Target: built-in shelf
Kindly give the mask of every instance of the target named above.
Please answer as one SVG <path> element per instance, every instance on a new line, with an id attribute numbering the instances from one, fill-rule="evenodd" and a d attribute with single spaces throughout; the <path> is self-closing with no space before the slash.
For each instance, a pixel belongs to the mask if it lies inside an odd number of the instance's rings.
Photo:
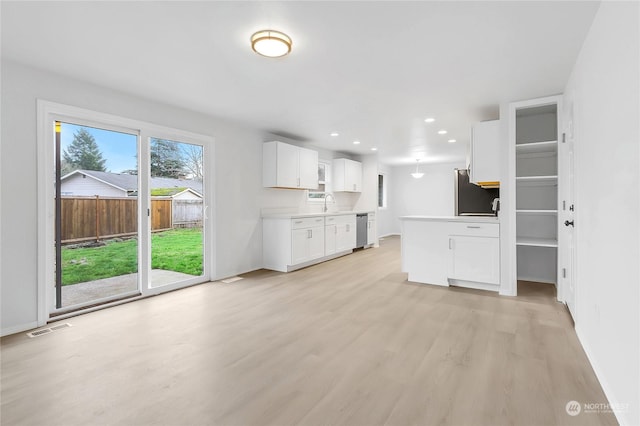
<path id="1" fill-rule="evenodd" d="M 559 212 L 556 210 L 552 210 L 532 209 L 518 209 L 517 208 L 516 213 L 520 214 L 541 215 L 555 215 Z"/>
<path id="2" fill-rule="evenodd" d="M 523 237 L 516 237 L 516 245 L 521 246 L 547 247 L 557 247 L 558 245 L 557 240 L 548 238 Z"/>
<path id="3" fill-rule="evenodd" d="M 557 148 L 558 144 L 556 140 L 552 141 L 546 141 L 530 143 L 516 144 L 516 153 L 520 154 L 539 153 L 557 153 Z"/>

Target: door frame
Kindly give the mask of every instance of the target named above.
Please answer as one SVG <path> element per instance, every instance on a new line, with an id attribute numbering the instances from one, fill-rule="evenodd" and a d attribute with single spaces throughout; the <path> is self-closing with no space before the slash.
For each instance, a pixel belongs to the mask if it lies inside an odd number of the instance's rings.
<path id="1" fill-rule="evenodd" d="M 138 158 L 149 158 L 149 143 L 144 143 L 151 137 L 162 138 L 201 145 L 204 152 L 204 168 L 207 173 L 204 191 L 206 205 L 203 223 L 203 275 L 194 279 L 155 288 L 150 286 L 150 218 L 142 213 L 150 209 L 150 194 L 148 180 L 140 177 L 151 175 L 148 161 L 139 161 L 138 167 L 139 185 L 139 199 L 138 229 L 146 230 L 142 235 L 149 235 L 149 238 L 142 238 L 138 246 L 139 265 L 138 270 L 138 286 L 141 298 L 208 281 L 214 274 L 213 250 L 215 237 L 215 221 L 211 218 L 215 211 L 213 158 L 215 141 L 213 137 L 77 107 L 44 100 L 37 98 L 37 199 L 38 203 L 37 222 L 38 247 L 37 260 L 38 289 L 37 294 L 37 317 L 38 327 L 48 322 L 52 313 L 64 311 L 55 309 L 55 257 L 54 220 L 55 212 L 54 199 L 55 195 L 54 138 L 53 121 L 61 121 L 134 134 L 138 137 Z M 124 301 L 109 303 L 96 307 L 76 310 L 73 315 L 133 300 L 129 298 Z"/>

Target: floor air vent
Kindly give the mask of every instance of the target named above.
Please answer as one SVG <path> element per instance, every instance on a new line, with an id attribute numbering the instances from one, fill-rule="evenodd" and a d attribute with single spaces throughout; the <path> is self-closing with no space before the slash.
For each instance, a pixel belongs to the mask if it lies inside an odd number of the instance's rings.
<path id="1" fill-rule="evenodd" d="M 66 328 L 71 327 L 71 324 L 67 323 L 61 323 L 63 324 L 58 324 L 51 327 L 36 330 L 32 332 L 26 333 L 31 338 L 40 336 L 46 334 L 48 334 L 58 330 Z"/>

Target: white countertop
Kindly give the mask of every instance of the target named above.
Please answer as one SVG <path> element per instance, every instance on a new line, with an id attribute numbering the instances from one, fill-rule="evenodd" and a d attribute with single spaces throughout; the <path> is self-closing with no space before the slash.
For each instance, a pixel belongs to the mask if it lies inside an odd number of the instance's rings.
<path id="1" fill-rule="evenodd" d="M 332 212 L 330 211 L 325 213 L 266 213 L 262 214 L 262 218 L 281 219 L 290 219 L 312 217 L 321 217 L 343 215 L 352 215 L 361 214 L 374 213 L 374 211 L 342 211 Z"/>
<path id="2" fill-rule="evenodd" d="M 483 223 L 499 223 L 499 218 L 494 216 L 421 216 L 415 215 L 417 216 L 403 216 L 398 219 L 405 220 L 430 221 L 462 222 Z"/>

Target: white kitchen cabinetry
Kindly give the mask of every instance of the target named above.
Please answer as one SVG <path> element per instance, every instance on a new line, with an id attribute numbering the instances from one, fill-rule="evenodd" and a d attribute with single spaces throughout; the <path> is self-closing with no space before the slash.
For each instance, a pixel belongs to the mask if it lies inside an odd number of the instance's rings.
<path id="1" fill-rule="evenodd" d="M 489 237 L 459 236 L 451 235 L 449 239 L 450 259 L 449 278 L 457 280 L 470 281 L 491 284 L 499 284 L 499 239 Z"/>
<path id="2" fill-rule="evenodd" d="M 328 216 L 327 219 L 334 217 L 336 222 L 336 231 L 335 252 L 338 253 L 343 251 L 352 250 L 355 248 L 357 239 L 356 226 L 356 214 L 350 215 Z"/>
<path id="3" fill-rule="evenodd" d="M 362 163 L 347 159 L 334 159 L 332 163 L 333 175 L 333 181 L 332 183 L 334 192 L 362 192 Z"/>
<path id="4" fill-rule="evenodd" d="M 375 213 L 368 213 L 367 234 L 367 245 L 372 245 L 377 243 L 377 230 L 376 226 Z"/>
<path id="5" fill-rule="evenodd" d="M 404 217 L 402 221 L 402 270 L 408 273 L 409 281 L 445 286 L 454 285 L 495 291 L 499 291 L 500 277 L 499 223 L 484 221 L 463 221 L 457 218 Z"/>
<path id="6" fill-rule="evenodd" d="M 263 143 L 263 186 L 268 187 L 302 189 L 317 189 L 318 185 L 318 152 L 312 150 L 292 145 L 277 141 Z"/>
<path id="7" fill-rule="evenodd" d="M 470 148 L 470 182 L 485 187 L 495 187 L 499 185 L 500 179 L 500 121 L 498 120 L 479 122 L 473 126 Z"/>
<path id="8" fill-rule="evenodd" d="M 263 219 L 263 262 L 265 268 L 285 272 L 292 270 L 324 257 L 325 241 L 325 217 L 309 217 L 307 218 L 283 218 Z"/>
<path id="9" fill-rule="evenodd" d="M 313 214 L 306 216 L 294 216 L 286 214 L 276 214 L 263 217 L 263 268 L 279 271 L 288 272 L 351 253 L 356 245 L 356 214 Z"/>

